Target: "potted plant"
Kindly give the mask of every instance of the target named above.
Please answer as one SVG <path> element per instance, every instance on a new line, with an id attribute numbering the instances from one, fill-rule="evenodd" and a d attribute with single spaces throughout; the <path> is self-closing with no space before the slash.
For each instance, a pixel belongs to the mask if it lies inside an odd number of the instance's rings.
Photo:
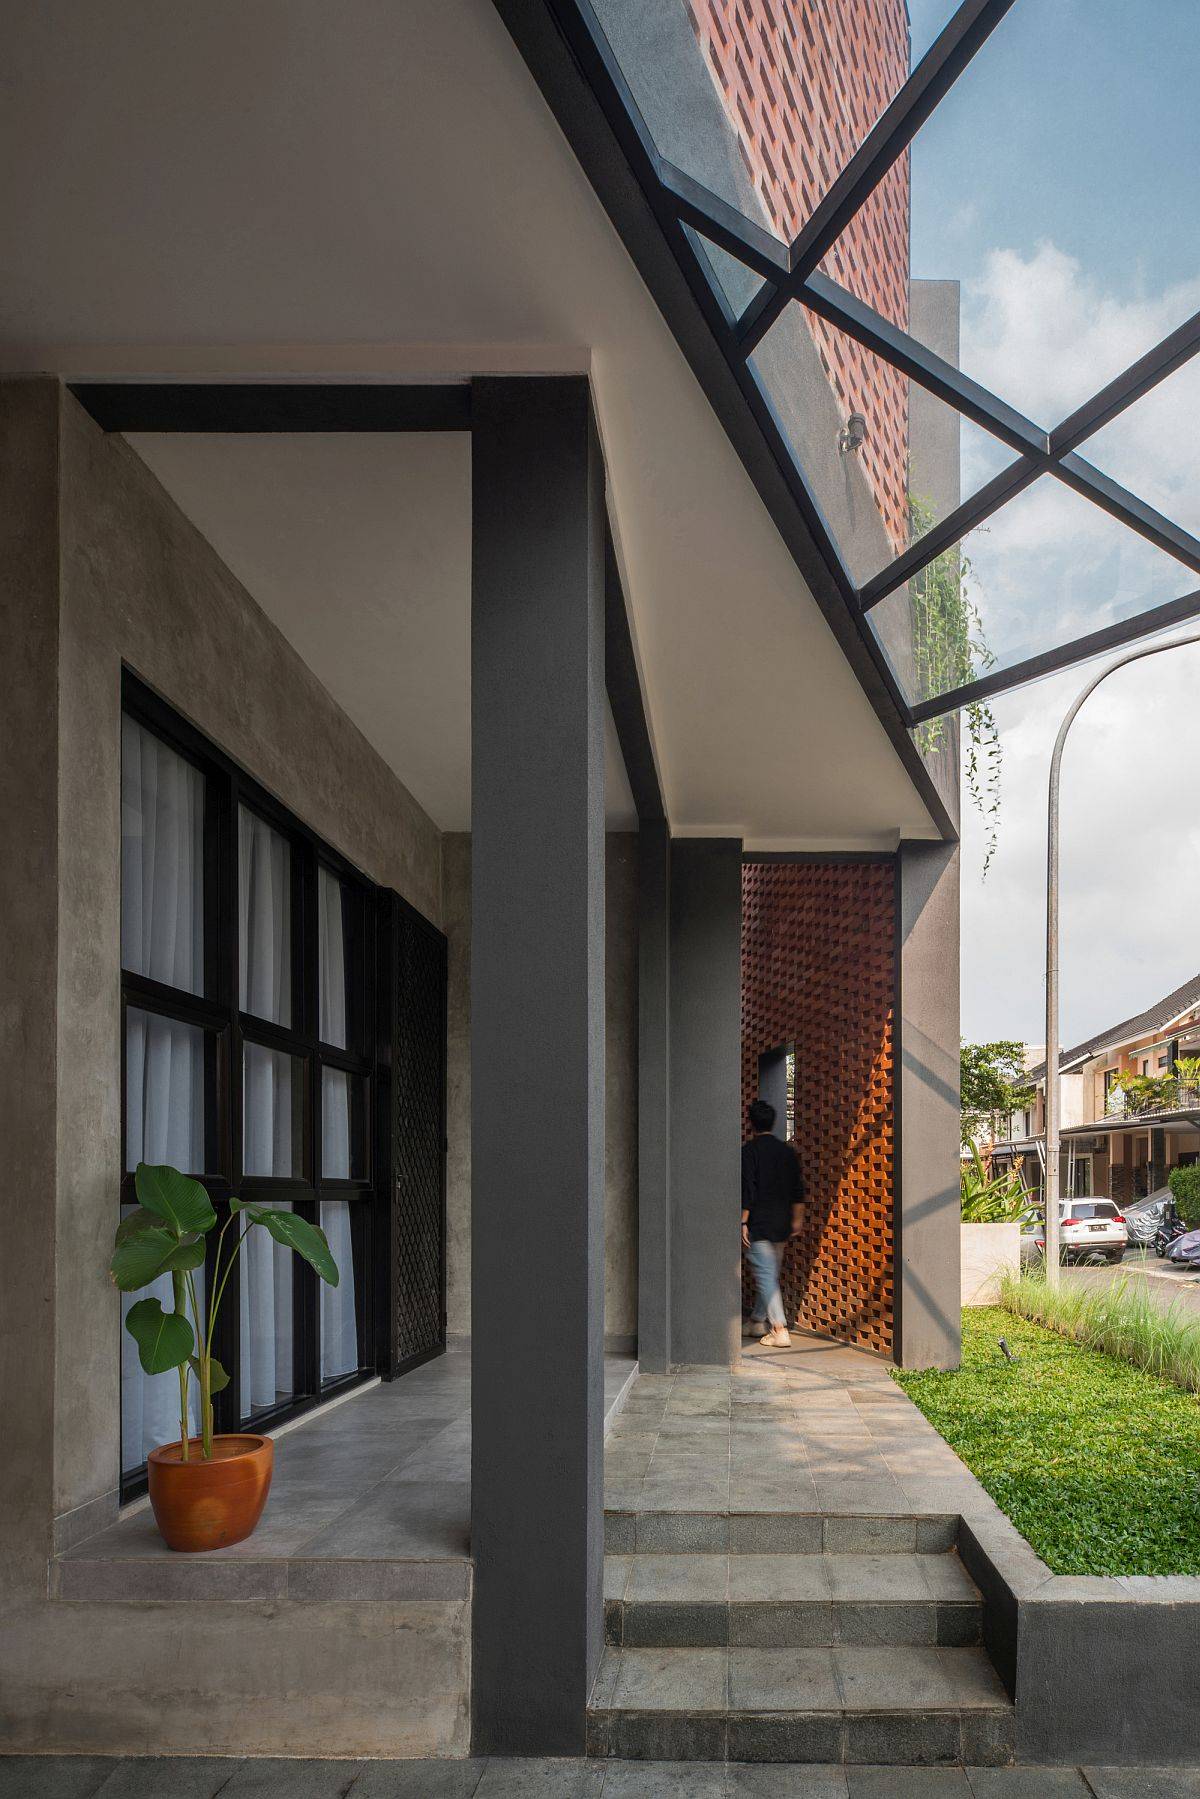
<path id="1" fill-rule="evenodd" d="M 1021 1179 L 1015 1172 L 990 1176 L 976 1145 L 970 1144 L 970 1159 L 963 1165 L 961 1177 L 961 1302 L 964 1307 L 997 1304 L 1003 1274 L 1018 1273 L 1020 1265 L 1020 1217 L 1030 1203 Z"/>
<path id="2" fill-rule="evenodd" d="M 140 1164 L 135 1171 L 136 1208 L 118 1227 L 109 1271 L 121 1292 L 136 1292 L 170 1275 L 174 1306 L 167 1312 L 156 1297 L 146 1297 L 131 1306 L 124 1323 L 137 1344 L 141 1366 L 149 1376 L 178 1369 L 180 1404 L 180 1439 L 153 1449 L 148 1458 L 149 1496 L 159 1530 L 170 1548 L 195 1552 L 236 1543 L 252 1533 L 265 1505 L 273 1469 L 273 1442 L 266 1436 L 246 1432 L 214 1436 L 212 1398 L 230 1379 L 213 1352 L 216 1325 L 230 1272 L 251 1229 L 262 1228 L 278 1243 L 303 1256 L 323 1280 L 336 1287 L 340 1276 L 323 1231 L 293 1213 L 231 1198 L 229 1216 L 219 1230 L 206 1302 L 198 1299 L 194 1272 L 205 1264 L 207 1234 L 217 1225 L 217 1216 L 204 1186 L 170 1166 Z M 192 1437 L 189 1430 L 189 1383 L 194 1378 L 199 1388 L 200 1436 Z"/>

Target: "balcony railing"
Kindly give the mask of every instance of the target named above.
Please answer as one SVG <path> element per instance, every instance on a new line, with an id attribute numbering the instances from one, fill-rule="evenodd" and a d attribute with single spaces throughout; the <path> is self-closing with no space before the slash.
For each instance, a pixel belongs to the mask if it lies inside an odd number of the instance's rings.
<path id="1" fill-rule="evenodd" d="M 1099 1122 L 1126 1121 L 1133 1123 L 1152 1121 L 1156 1117 L 1168 1116 L 1181 1112 L 1200 1112 L 1200 1087 L 1171 1079 L 1155 1085 L 1154 1090 L 1143 1093 L 1132 1092 L 1116 1087 L 1110 1092 L 1103 1117 Z"/>

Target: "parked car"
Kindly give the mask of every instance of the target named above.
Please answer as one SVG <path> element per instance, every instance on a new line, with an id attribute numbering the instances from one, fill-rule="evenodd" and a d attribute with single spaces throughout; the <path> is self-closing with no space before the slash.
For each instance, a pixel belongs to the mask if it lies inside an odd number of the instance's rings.
<path id="1" fill-rule="evenodd" d="M 1164 1187 L 1126 1207 L 1124 1215 L 1131 1245 L 1152 1245 L 1158 1230 L 1173 1210 L 1173 1199 L 1169 1188 Z"/>
<path id="2" fill-rule="evenodd" d="M 1084 1259 L 1106 1260 L 1113 1264 L 1121 1262 L 1128 1243 L 1128 1231 L 1124 1216 L 1112 1200 L 1088 1196 L 1060 1202 L 1060 1254 L 1064 1261 Z M 1043 1229 L 1036 1240 L 1039 1251 L 1045 1254 L 1045 1234 Z"/>
<path id="3" fill-rule="evenodd" d="M 1044 1231 L 1043 1214 L 1038 1209 L 1031 1207 L 1020 1215 L 1020 1260 L 1022 1265 L 1040 1260 L 1044 1253 Z"/>

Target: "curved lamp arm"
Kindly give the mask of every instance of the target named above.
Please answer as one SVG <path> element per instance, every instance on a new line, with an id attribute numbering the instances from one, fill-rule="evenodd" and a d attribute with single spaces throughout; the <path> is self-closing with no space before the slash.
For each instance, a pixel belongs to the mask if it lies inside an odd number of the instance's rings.
<path id="1" fill-rule="evenodd" d="M 1046 974 L 1046 1087 L 1045 1128 L 1046 1276 L 1051 1287 L 1060 1283 L 1059 1156 L 1060 1152 L 1059 1023 L 1059 904 L 1060 782 L 1062 756 L 1068 732 L 1083 705 L 1104 679 L 1131 662 L 1175 648 L 1200 643 L 1200 631 L 1168 641 L 1136 647 L 1102 669 L 1080 692 L 1063 720 L 1056 739 L 1050 765 L 1048 811 Z"/>

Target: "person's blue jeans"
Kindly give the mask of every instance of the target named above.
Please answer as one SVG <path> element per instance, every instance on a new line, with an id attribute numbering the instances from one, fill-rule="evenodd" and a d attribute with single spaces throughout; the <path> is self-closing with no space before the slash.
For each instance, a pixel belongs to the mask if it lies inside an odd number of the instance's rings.
<path id="1" fill-rule="evenodd" d="M 765 1317 L 772 1326 L 785 1326 L 786 1320 L 780 1285 L 780 1273 L 786 1244 L 773 1242 L 765 1239 L 751 1240 L 747 1252 L 756 1283 L 757 1295 L 751 1318 L 760 1323 Z"/>

